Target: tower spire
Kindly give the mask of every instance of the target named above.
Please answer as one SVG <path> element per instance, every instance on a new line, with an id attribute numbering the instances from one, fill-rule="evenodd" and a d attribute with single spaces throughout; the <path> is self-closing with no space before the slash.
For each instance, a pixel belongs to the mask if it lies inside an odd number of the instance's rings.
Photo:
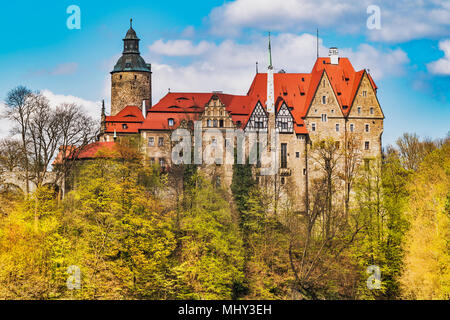
<path id="1" fill-rule="evenodd" d="M 130 18 L 130 28 L 132 28 L 132 24 L 133 20 L 134 19 Z"/>
<path id="2" fill-rule="evenodd" d="M 271 34 L 269 31 L 269 69 L 273 69 L 272 61 L 272 57 L 271 42 Z"/>
<path id="3" fill-rule="evenodd" d="M 275 102 L 274 97 L 274 77 L 272 61 L 271 42 L 270 31 L 269 33 L 269 63 L 267 77 L 267 98 L 266 107 L 267 111 L 270 115 L 274 113 L 274 106 Z"/>

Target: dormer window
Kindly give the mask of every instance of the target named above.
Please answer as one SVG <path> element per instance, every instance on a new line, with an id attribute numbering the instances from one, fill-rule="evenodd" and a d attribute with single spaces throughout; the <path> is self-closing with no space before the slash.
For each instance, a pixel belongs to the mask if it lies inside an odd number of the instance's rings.
<path id="1" fill-rule="evenodd" d="M 174 126 L 174 119 L 168 119 L 168 123 L 169 127 L 170 127 Z"/>
<path id="2" fill-rule="evenodd" d="M 128 129 L 128 125 L 127 124 L 123 124 L 122 126 L 123 130 L 124 130 Z"/>

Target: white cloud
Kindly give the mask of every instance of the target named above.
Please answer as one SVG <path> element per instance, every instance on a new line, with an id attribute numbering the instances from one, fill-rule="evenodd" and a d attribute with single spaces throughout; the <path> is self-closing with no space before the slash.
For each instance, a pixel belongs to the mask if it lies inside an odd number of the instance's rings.
<path id="1" fill-rule="evenodd" d="M 45 89 L 40 92 L 50 101 L 51 106 L 55 107 L 63 103 L 71 103 L 75 104 L 80 108 L 87 114 L 91 116 L 93 119 L 98 120 L 100 119 L 101 111 L 101 101 L 96 102 L 87 100 L 76 96 L 56 94 L 49 90 Z"/>
<path id="2" fill-rule="evenodd" d="M 445 36 L 450 35 L 450 5 L 448 0 L 434 0 L 430 1 L 416 0 L 403 0 L 376 2 L 372 0 L 349 0 L 345 1 L 325 0 L 286 0 L 282 1 L 264 0 L 238 0 L 224 3 L 221 7 L 214 8 L 211 12 L 208 19 L 213 33 L 224 35 L 236 34 L 245 28 L 254 28 L 260 30 L 287 31 L 313 30 L 317 27 L 333 29 L 341 33 L 360 34 L 366 34 L 369 39 L 378 41 L 401 42 L 420 38 Z M 367 11 L 368 6 L 373 4 L 379 5 L 381 14 L 381 30 L 369 30 L 366 25 L 369 15 Z"/>
<path id="3" fill-rule="evenodd" d="M 400 49 L 388 49 L 385 51 L 381 51 L 370 45 L 366 44 L 361 44 L 356 51 L 349 49 L 342 50 L 343 56 L 348 56 L 356 70 L 366 69 L 370 69 L 371 75 L 375 80 L 380 79 L 388 75 L 399 76 L 404 74 L 404 66 L 409 63 L 409 59 L 406 53 Z"/>
<path id="4" fill-rule="evenodd" d="M 192 26 L 188 26 L 182 31 L 181 36 L 181 37 L 186 38 L 190 38 L 194 36 L 195 34 L 195 28 Z"/>
<path id="5" fill-rule="evenodd" d="M 6 110 L 4 109 L 6 108 L 4 103 L 0 101 L 0 139 L 5 137 L 8 136 L 9 133 L 11 128 L 11 123 L 7 120 L 2 117 L 4 114 Z"/>
<path id="6" fill-rule="evenodd" d="M 203 53 L 190 57 L 189 61 L 182 65 L 164 62 L 164 57 L 159 56 L 159 61 L 153 60 L 153 103 L 155 103 L 167 93 L 169 88 L 174 92 L 209 92 L 217 90 L 235 94 L 246 94 L 255 74 L 255 64 L 258 60 L 260 72 L 266 72 L 268 56 L 267 51 L 267 37 L 260 36 L 253 39 L 250 43 L 242 44 L 232 40 L 225 40 L 217 44 L 211 42 L 206 45 L 207 49 Z M 310 72 L 316 59 L 316 35 L 306 34 L 297 35 L 286 33 L 272 37 L 273 62 L 277 71 L 283 69 L 287 72 Z M 405 52 L 400 49 L 392 50 L 383 50 L 364 43 L 355 50 L 345 48 L 341 50 L 341 56 L 348 56 L 356 69 L 369 68 L 376 81 L 388 75 L 401 75 L 404 67 L 409 60 Z M 327 55 L 329 49 L 324 47 L 321 39 L 319 43 L 321 56 Z M 174 40 L 179 43 L 186 40 Z M 190 42 L 193 47 L 198 46 Z"/>
<path id="7" fill-rule="evenodd" d="M 200 55 L 204 53 L 210 49 L 212 45 L 211 43 L 204 41 L 200 42 L 198 45 L 194 45 L 191 40 L 170 40 L 166 42 L 162 40 L 158 40 L 149 47 L 152 52 L 168 56 L 191 56 Z"/>
<path id="8" fill-rule="evenodd" d="M 450 75 L 450 39 L 446 39 L 448 40 L 444 40 L 439 43 L 439 47 L 444 53 L 444 57 L 436 61 L 432 62 L 427 65 L 429 72 L 440 75 Z"/>
<path id="9" fill-rule="evenodd" d="M 74 62 L 71 62 L 67 63 L 61 64 L 54 68 L 50 73 L 52 75 L 67 75 L 75 73 L 78 68 L 78 64 Z"/>
<path id="10" fill-rule="evenodd" d="M 83 99 L 82 98 L 69 95 L 62 95 L 56 94 L 49 90 L 45 89 L 40 92 L 49 100 L 51 106 L 55 107 L 63 103 L 74 103 L 80 108 L 87 114 L 91 116 L 95 121 L 100 121 L 101 109 L 101 102 L 95 102 Z M 12 127 L 12 123 L 10 121 L 0 117 L 0 139 L 8 136 Z M 4 102 L 0 101 L 0 115 L 3 115 L 6 107 Z"/>

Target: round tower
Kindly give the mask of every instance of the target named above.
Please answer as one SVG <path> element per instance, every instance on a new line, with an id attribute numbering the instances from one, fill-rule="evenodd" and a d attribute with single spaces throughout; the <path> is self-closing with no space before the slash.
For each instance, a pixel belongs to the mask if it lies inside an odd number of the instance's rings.
<path id="1" fill-rule="evenodd" d="M 148 106 L 151 106 L 152 100 L 151 65 L 146 63 L 144 59 L 140 56 L 139 45 L 140 40 L 137 36 L 132 26 L 132 20 L 130 20 L 130 28 L 123 40 L 124 44 L 124 48 L 123 53 L 111 73 L 111 115 L 114 116 L 116 115 L 127 106 L 132 105 L 141 108 L 144 100 L 149 102 Z"/>

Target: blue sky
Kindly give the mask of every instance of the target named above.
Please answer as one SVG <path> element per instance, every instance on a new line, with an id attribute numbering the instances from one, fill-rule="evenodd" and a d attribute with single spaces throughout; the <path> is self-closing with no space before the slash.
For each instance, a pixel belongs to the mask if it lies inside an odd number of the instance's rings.
<path id="1" fill-rule="evenodd" d="M 339 46 L 341 56 L 349 56 L 356 69 L 369 68 L 379 87 L 379 99 L 386 116 L 384 140 L 385 144 L 392 143 L 404 132 L 415 132 L 422 136 L 436 138 L 445 136 L 450 128 L 450 1 L 429 0 L 367 1 L 296 0 L 174 1 L 27 1 L 2 3 L 0 19 L 3 30 L 0 45 L 0 102 L 10 89 L 20 84 L 43 91 L 54 104 L 65 101 L 79 103 L 93 115 L 98 115 L 101 99 L 109 100 L 109 74 L 122 50 L 122 39 L 128 29 L 130 17 L 134 19 L 134 27 L 141 39 L 141 54 L 148 62 L 153 64 L 154 104 L 168 91 L 202 91 L 221 90 L 232 93 L 245 94 L 255 73 L 255 62 L 259 61 L 260 71 L 267 65 L 267 30 L 273 31 L 273 54 L 275 67 L 290 72 L 310 72 L 315 58 L 315 29 L 320 28 L 320 54 L 325 57 L 330 46 Z M 69 16 L 65 11 L 72 4 L 81 8 L 81 30 L 69 30 L 65 24 Z M 380 7 L 381 29 L 370 30 L 366 24 L 368 18 L 367 7 L 372 4 Z M 0 135 L 5 135 L 9 129 L 4 121 L 0 123 Z"/>

